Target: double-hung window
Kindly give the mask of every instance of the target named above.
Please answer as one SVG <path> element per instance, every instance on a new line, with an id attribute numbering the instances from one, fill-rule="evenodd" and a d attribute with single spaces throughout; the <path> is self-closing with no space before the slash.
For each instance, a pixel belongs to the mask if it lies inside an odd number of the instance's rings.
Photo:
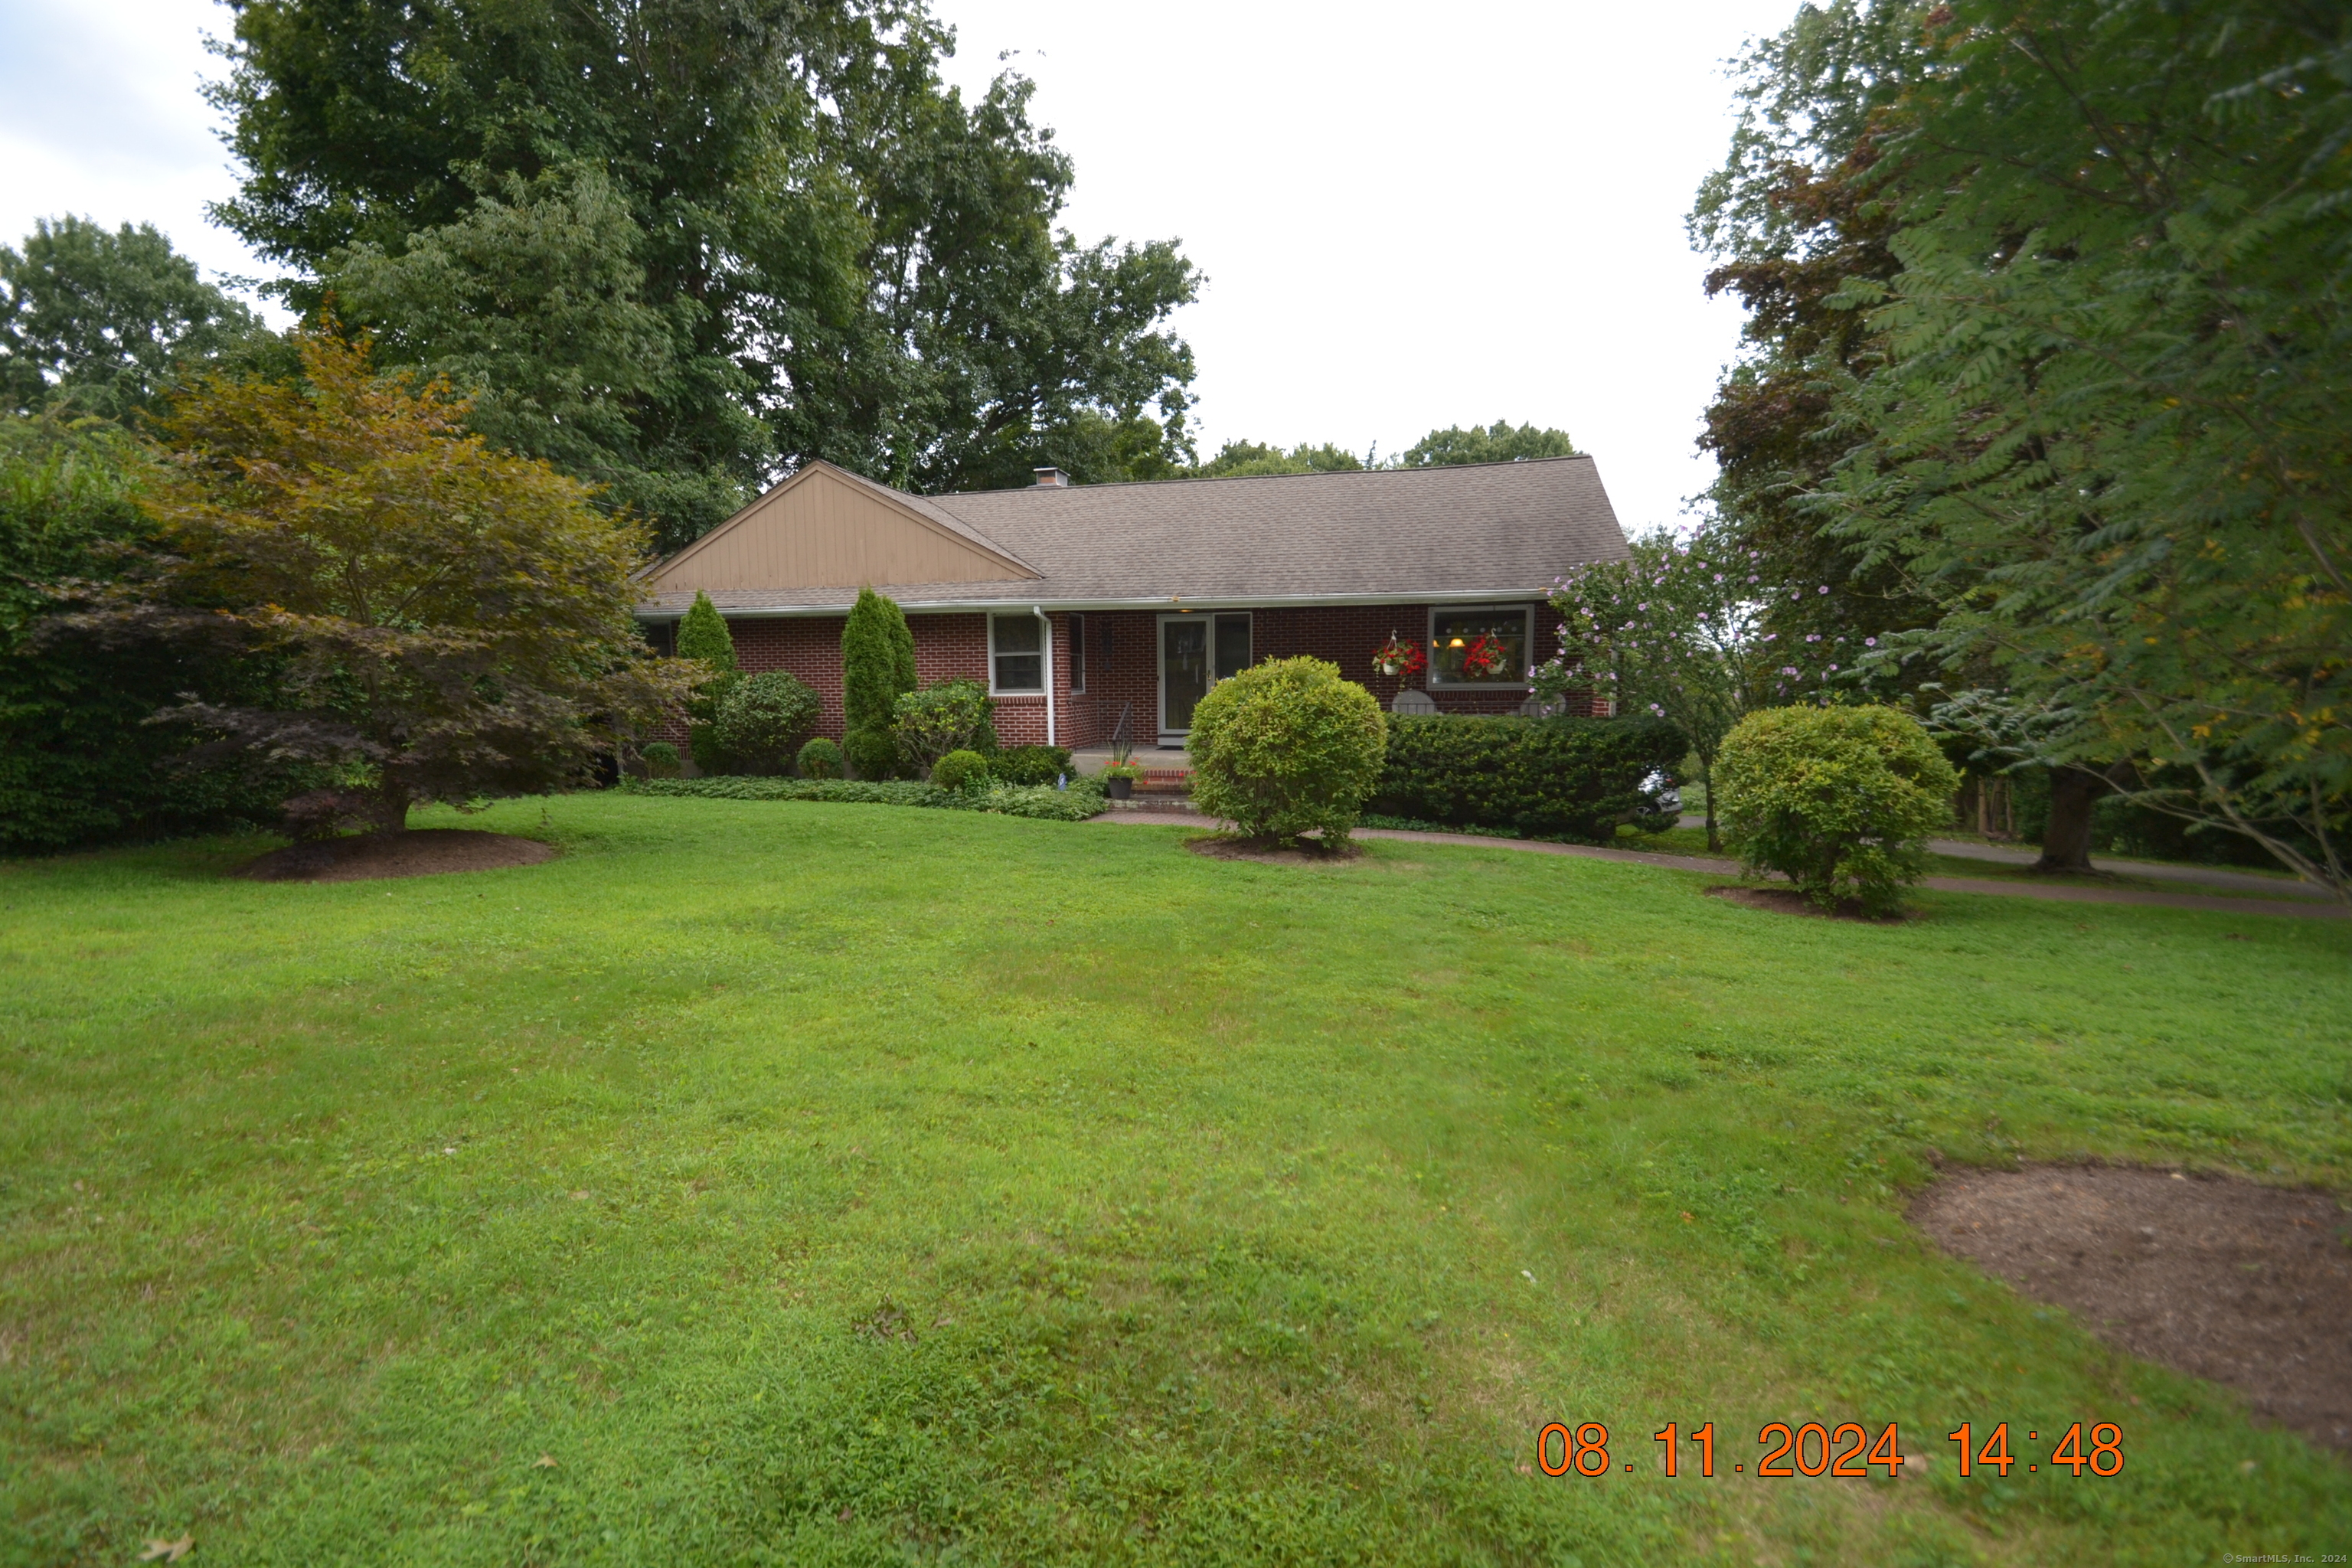
<path id="1" fill-rule="evenodd" d="M 1524 686 L 1528 680 L 1531 606 L 1433 607 L 1430 614 L 1430 681 L 1438 688 Z"/>
<path id="2" fill-rule="evenodd" d="M 1068 629 L 1068 688 L 1074 693 L 1085 691 L 1087 665 L 1086 631 L 1086 616 L 1074 613 L 1067 617 Z"/>
<path id="3" fill-rule="evenodd" d="M 1047 624 L 1031 614 L 993 614 L 990 617 L 991 689 L 993 694 L 1037 693 L 1044 691 L 1044 632 Z"/>

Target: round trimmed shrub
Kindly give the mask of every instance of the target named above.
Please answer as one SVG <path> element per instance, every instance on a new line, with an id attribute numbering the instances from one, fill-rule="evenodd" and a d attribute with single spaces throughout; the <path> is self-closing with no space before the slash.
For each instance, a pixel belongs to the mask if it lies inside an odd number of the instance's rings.
<path id="1" fill-rule="evenodd" d="M 1192 799 L 1204 813 L 1234 822 L 1244 835 L 1286 843 L 1319 828 L 1327 844 L 1344 843 L 1383 772 L 1386 722 L 1378 702 L 1364 687 L 1342 679 L 1337 665 L 1307 656 L 1258 663 L 1213 687 L 1195 707 L 1187 745 L 1192 760 Z"/>
<path id="2" fill-rule="evenodd" d="M 656 741 L 642 747 L 640 753 L 647 776 L 654 778 L 677 778 L 682 773 L 682 760 L 676 745 L 667 742 Z"/>
<path id="3" fill-rule="evenodd" d="M 951 791 L 961 792 L 976 785 L 985 786 L 990 772 L 987 760 L 975 751 L 960 749 L 945 753 L 931 768 L 931 782 L 936 787 Z"/>
<path id="4" fill-rule="evenodd" d="M 1717 809 L 1727 843 L 1748 870 L 1779 871 L 1813 903 L 1829 910 L 1849 897 L 1871 912 L 1892 911 L 1903 889 L 1925 873 L 1928 835 L 1949 826 L 1958 775 L 1933 739 L 1909 714 L 1886 706 L 1827 707 L 1789 707 L 1752 712 L 1726 736 L 1714 774 Z"/>
<path id="5" fill-rule="evenodd" d="M 830 739 L 820 737 L 808 741 L 800 750 L 797 759 L 798 771 L 803 777 L 811 779 L 831 779 L 839 777 L 842 772 L 843 755 L 841 748 Z"/>
<path id="6" fill-rule="evenodd" d="M 775 670 L 741 679 L 719 702 L 712 724 L 715 740 L 740 770 L 760 773 L 781 773 L 817 722 L 821 704 L 814 691 L 791 674 Z"/>

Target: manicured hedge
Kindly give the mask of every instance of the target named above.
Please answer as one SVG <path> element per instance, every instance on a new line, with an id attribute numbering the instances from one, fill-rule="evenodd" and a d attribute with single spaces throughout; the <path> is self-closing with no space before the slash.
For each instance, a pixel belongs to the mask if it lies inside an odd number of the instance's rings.
<path id="1" fill-rule="evenodd" d="M 983 792 L 948 791 L 923 783 L 789 779 L 757 777 L 722 776 L 684 780 L 626 780 L 619 787 L 625 793 L 646 795 L 756 801 L 786 800 L 879 805 L 982 811 L 1042 820 L 1079 821 L 1101 813 L 1105 805 L 1098 781 L 1073 778 L 1067 789 L 995 787 Z"/>
<path id="2" fill-rule="evenodd" d="M 988 756 L 989 773 L 1003 784 L 1018 786 L 1049 785 L 1058 777 L 1075 773 L 1071 752 L 1064 747 L 1029 744 L 1000 750 Z"/>
<path id="3" fill-rule="evenodd" d="M 1687 741 L 1673 725 L 1653 719 L 1548 719 L 1391 715 L 1389 719 L 1385 772 L 1367 810 L 1378 814 L 1439 823 L 1606 840 L 1622 822 L 1657 831 L 1673 825 L 1674 812 L 1643 791 L 1643 781 L 1661 773 L 1670 779 L 1687 751 Z"/>

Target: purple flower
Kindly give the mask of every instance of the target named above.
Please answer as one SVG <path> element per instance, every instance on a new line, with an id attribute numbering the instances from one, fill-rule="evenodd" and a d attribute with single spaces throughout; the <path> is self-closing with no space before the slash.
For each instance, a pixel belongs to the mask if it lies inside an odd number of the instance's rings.
<path id="1" fill-rule="evenodd" d="M 1826 585 L 1822 585 L 1818 588 L 1819 595 L 1827 595 L 1830 592 L 1830 588 Z"/>
<path id="2" fill-rule="evenodd" d="M 1876 640 L 1874 637 L 1864 639 L 1865 646 L 1874 647 L 1876 645 Z"/>

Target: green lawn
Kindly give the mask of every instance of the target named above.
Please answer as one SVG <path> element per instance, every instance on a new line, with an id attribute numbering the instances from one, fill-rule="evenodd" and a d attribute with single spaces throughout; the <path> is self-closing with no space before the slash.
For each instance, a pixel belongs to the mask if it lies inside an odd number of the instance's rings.
<path id="1" fill-rule="evenodd" d="M 1929 1160 L 2102 1154 L 2352 1186 L 2352 924 L 1923 894 L 1924 920 L 1892 928 L 1787 918 L 1701 897 L 1705 879 L 1612 863 L 1387 841 L 1341 868 L 1212 862 L 1181 850 L 1183 833 L 866 806 L 583 796 L 494 809 L 486 825 L 553 837 L 565 856 L 530 869 L 318 888 L 223 879 L 258 842 L 205 842 L 0 867 L 0 1563 L 126 1563 L 147 1537 L 194 1536 L 196 1564 L 375 1563 L 2172 1563 L 2352 1544 L 2352 1481 L 2343 1458 L 2249 1424 L 2227 1393 L 2131 1361 L 1916 1240 L 1901 1215 Z M 1714 1420 L 1724 1473 L 1768 1420 L 1891 1423 L 1936 1466 L 1895 1482 L 1659 1476 L 1654 1430 Z M 2124 1473 L 1958 1479 L 1947 1430 L 2118 1421 Z M 1539 1425 L 1606 1423 L 1614 1469 L 1599 1480 L 1532 1469 Z"/>

